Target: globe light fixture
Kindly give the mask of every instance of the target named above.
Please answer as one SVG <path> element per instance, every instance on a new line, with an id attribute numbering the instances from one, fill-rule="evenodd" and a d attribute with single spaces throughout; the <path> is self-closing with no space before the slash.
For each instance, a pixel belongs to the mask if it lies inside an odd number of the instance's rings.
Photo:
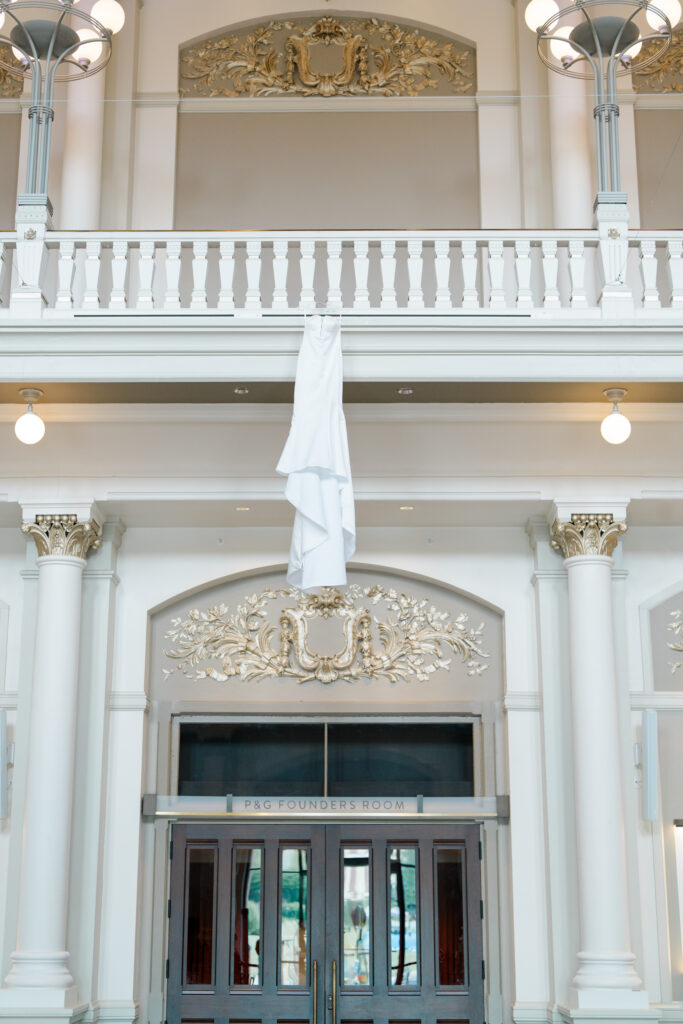
<path id="1" fill-rule="evenodd" d="M 530 0 L 525 11 L 525 20 L 527 25 L 532 31 L 536 31 L 558 13 L 559 7 L 555 0 Z"/>
<path id="2" fill-rule="evenodd" d="M 621 188 L 616 77 L 640 70 L 660 59 L 671 43 L 673 29 L 681 17 L 681 0 L 656 0 L 650 3 L 645 0 L 575 0 L 560 10 L 555 0 L 530 0 L 525 13 L 526 24 L 536 33 L 539 56 L 549 69 L 562 75 L 593 81 L 595 97 L 594 109 L 598 181 L 598 203 L 626 203 L 626 197 Z"/>
<path id="3" fill-rule="evenodd" d="M 673 27 L 680 21 L 682 12 L 681 5 L 679 0 L 657 0 L 656 4 L 649 4 L 646 10 L 646 19 L 649 25 L 658 32 L 664 32 Z"/>
<path id="4" fill-rule="evenodd" d="M 23 444 L 32 445 L 38 443 L 43 437 L 45 433 L 45 423 L 33 410 L 33 403 L 38 401 L 43 395 L 43 391 L 36 388 L 23 388 L 19 393 L 28 406 L 27 411 L 15 422 L 15 435 Z"/>
<path id="5" fill-rule="evenodd" d="M 604 418 L 601 424 L 601 434 L 604 440 L 613 445 L 621 444 L 627 440 L 631 433 L 631 424 L 627 417 L 618 410 L 618 402 L 622 400 L 627 393 L 626 389 L 618 388 L 610 388 L 603 392 L 606 398 L 613 403 L 612 411 Z"/>
<path id="6" fill-rule="evenodd" d="M 55 82 L 72 81 L 95 74 L 104 68 L 111 56 L 113 34 L 123 26 L 125 14 L 119 0 L 98 0 L 90 14 L 76 6 L 78 0 L 0 0 L 0 67 L 12 75 L 31 78 L 31 98 L 28 107 L 29 128 L 26 155 L 26 177 L 25 192 L 18 197 L 19 206 L 45 206 L 51 215 L 52 209 L 48 196 L 48 183 Z M 97 7 L 101 19 L 94 12 Z"/>

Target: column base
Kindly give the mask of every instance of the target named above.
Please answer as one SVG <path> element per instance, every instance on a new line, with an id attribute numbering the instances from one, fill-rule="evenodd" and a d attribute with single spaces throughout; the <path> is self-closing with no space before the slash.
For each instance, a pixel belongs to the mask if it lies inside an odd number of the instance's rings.
<path id="1" fill-rule="evenodd" d="M 20 285 L 12 291 L 10 298 L 10 310 L 15 317 L 25 319 L 35 319 L 40 318 L 46 305 L 46 299 L 41 290 L 29 285 Z"/>
<path id="2" fill-rule="evenodd" d="M 605 1008 L 581 1009 L 558 1006 L 557 1013 L 563 1024 L 572 1024 L 576 1022 L 582 1024 L 654 1024 L 662 1019 L 657 1009 L 648 1009 Z"/>

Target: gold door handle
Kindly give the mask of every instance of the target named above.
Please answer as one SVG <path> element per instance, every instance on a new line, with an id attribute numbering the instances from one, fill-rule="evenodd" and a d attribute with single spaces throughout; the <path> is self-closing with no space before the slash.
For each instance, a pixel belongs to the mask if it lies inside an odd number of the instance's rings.
<path id="1" fill-rule="evenodd" d="M 333 959 L 332 964 L 332 1024 L 337 1024 L 337 961 Z"/>
<path id="2" fill-rule="evenodd" d="M 312 1024 L 317 1024 L 317 1014 L 318 992 L 318 964 L 316 960 L 314 960 L 312 966 L 313 971 L 312 986 L 313 1009 L 312 1016 Z"/>

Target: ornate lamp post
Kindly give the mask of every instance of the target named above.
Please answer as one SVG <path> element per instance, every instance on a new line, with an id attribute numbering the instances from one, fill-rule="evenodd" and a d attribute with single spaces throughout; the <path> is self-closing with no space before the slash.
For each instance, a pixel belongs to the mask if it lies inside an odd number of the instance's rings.
<path id="1" fill-rule="evenodd" d="M 112 35 L 123 26 L 125 15 L 118 0 L 97 0 L 90 15 L 76 6 L 78 0 L 0 0 L 0 65 L 12 74 L 31 78 L 31 102 L 28 110 L 29 128 L 25 193 L 19 196 L 19 206 L 46 207 L 49 215 L 53 211 L 48 196 L 48 179 L 55 82 L 78 79 L 94 75 L 105 67 L 111 55 Z"/>
<path id="2" fill-rule="evenodd" d="M 657 0 L 656 4 L 643 0 L 578 0 L 561 9 L 555 0 L 530 0 L 525 12 L 526 25 L 536 33 L 539 57 L 550 70 L 569 77 L 592 80 L 594 85 L 598 192 L 597 203 L 626 203 L 626 195 L 621 190 L 616 79 L 645 67 L 659 58 L 670 45 L 673 27 L 681 17 L 680 0 Z"/>

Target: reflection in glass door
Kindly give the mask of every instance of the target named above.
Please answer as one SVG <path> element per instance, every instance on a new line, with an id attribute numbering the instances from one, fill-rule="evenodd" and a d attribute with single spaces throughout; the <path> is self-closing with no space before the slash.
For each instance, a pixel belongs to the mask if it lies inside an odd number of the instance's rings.
<path id="1" fill-rule="evenodd" d="M 478 826 L 355 823 L 322 825 L 178 825 L 174 826 L 167 1000 L 167 1024 L 225 1024 L 247 1021 L 251 1024 L 386 1024 L 482 1024 L 484 1016 L 478 839 Z"/>

